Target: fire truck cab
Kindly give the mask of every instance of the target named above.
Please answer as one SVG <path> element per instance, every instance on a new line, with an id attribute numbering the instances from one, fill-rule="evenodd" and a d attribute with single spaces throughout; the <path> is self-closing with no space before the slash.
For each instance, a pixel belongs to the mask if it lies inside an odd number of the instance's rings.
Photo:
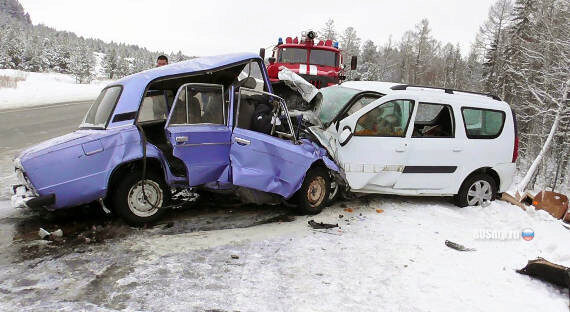
<path id="1" fill-rule="evenodd" d="M 273 50 L 272 56 L 268 59 L 269 63 L 267 67 L 268 74 L 272 84 L 279 83 L 278 73 L 280 68 L 283 66 L 296 73 L 315 86 L 315 87 L 320 88 L 338 84 L 345 79 L 342 55 L 337 42 L 333 42 L 331 39 L 315 41 L 316 35 L 315 31 L 310 31 L 301 35 L 301 39 L 288 37 L 283 41 L 281 37 Z M 357 62 L 356 55 L 351 58 L 351 69 L 356 69 Z"/>

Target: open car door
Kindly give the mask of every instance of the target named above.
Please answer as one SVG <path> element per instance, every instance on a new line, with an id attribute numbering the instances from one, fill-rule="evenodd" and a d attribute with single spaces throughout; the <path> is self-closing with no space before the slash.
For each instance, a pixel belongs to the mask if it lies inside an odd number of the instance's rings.
<path id="1" fill-rule="evenodd" d="M 231 130 L 227 124 L 227 108 L 224 102 L 224 92 L 223 85 L 190 83 L 180 87 L 175 97 L 174 105 L 170 112 L 166 125 L 166 136 L 173 149 L 173 156 L 181 160 L 186 165 L 189 186 L 195 186 L 216 181 L 222 176 L 229 173 L 229 161 Z"/>
<path id="2" fill-rule="evenodd" d="M 300 187 L 306 172 L 313 160 L 312 155 L 312 150 L 306 150 L 297 142 L 285 103 L 282 99 L 272 94 L 241 87 L 239 92 L 236 117 L 236 125 L 233 131 L 230 156 L 232 169 L 232 184 L 267 192 L 276 193 L 288 198 Z"/>

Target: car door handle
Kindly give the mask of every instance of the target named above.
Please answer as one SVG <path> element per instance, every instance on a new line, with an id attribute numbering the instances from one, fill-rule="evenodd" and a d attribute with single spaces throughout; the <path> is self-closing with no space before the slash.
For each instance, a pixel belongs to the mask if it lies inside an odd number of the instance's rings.
<path id="1" fill-rule="evenodd" d="M 460 152 L 464 149 L 460 147 L 459 147 L 455 147 L 451 150 L 454 152 Z"/>
<path id="2" fill-rule="evenodd" d="M 180 144 L 185 143 L 188 141 L 188 136 L 179 136 L 175 137 L 175 139 L 176 143 Z"/>
<path id="3" fill-rule="evenodd" d="M 236 143 L 240 144 L 238 145 L 244 145 L 242 146 L 249 145 L 251 142 L 250 141 L 242 138 L 236 137 L 235 138 Z"/>

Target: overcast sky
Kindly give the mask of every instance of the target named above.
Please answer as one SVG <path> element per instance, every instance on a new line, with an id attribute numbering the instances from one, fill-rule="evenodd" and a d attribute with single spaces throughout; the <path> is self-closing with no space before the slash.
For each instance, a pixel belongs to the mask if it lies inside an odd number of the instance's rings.
<path id="1" fill-rule="evenodd" d="M 81 36 L 99 38 L 103 40 L 136 44 L 154 51 L 176 52 L 180 50 L 187 55 L 210 55 L 241 51 L 258 52 L 260 47 L 268 47 L 276 42 L 278 37 L 294 36 L 307 29 L 321 30 L 328 18 L 334 18 L 338 33 L 348 26 L 353 26 L 362 40 L 372 39 L 376 44 L 384 44 L 391 35 L 397 42 L 406 30 L 410 30 L 423 18 L 428 18 L 435 38 L 443 42 L 460 43 L 464 54 L 468 50 L 480 25 L 486 18 L 489 7 L 496 0 L 444 0 L 340 1 L 300 1 L 296 0 L 276 1 L 238 1 L 135 0 L 19 0 L 30 15 L 34 24 L 42 23 L 60 30 L 72 31 Z"/>

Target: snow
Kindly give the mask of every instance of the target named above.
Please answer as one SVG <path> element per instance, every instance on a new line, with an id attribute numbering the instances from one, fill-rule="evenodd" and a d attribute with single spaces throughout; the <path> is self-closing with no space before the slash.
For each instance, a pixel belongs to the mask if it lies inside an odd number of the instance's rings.
<path id="1" fill-rule="evenodd" d="M 207 310 L 248 311 L 564 311 L 568 311 L 568 291 L 514 272 L 526 265 L 526 261 L 540 256 L 559 264 L 570 266 L 570 233 L 544 211 L 525 211 L 504 202 L 496 201 L 487 207 L 458 208 L 444 199 L 377 196 L 336 204 L 315 216 L 301 216 L 289 223 L 275 223 L 241 229 L 162 235 L 157 234 L 155 229 L 138 231 L 129 237 L 58 258 L 29 260 L 0 267 L 2 308 L 26 307 L 33 310 L 68 309 L 171 311 Z M 519 231 L 530 227 L 535 233 L 534 240 L 481 240 L 476 237 L 481 230 L 504 231 Z M 339 224 L 341 229 L 313 230 L 306 225 L 309 219 Z M 446 239 L 477 250 L 470 252 L 460 252 L 443 245 Z"/>
<path id="2" fill-rule="evenodd" d="M 0 76 L 17 77 L 25 78 L 25 80 L 18 82 L 17 88 L 0 88 L 0 109 L 7 109 L 65 102 L 94 100 L 98 95 L 103 87 L 107 85 L 109 81 L 96 80 L 89 84 L 77 84 L 74 77 L 66 74 L 52 73 L 41 73 L 25 72 L 17 70 L 1 69 Z"/>

